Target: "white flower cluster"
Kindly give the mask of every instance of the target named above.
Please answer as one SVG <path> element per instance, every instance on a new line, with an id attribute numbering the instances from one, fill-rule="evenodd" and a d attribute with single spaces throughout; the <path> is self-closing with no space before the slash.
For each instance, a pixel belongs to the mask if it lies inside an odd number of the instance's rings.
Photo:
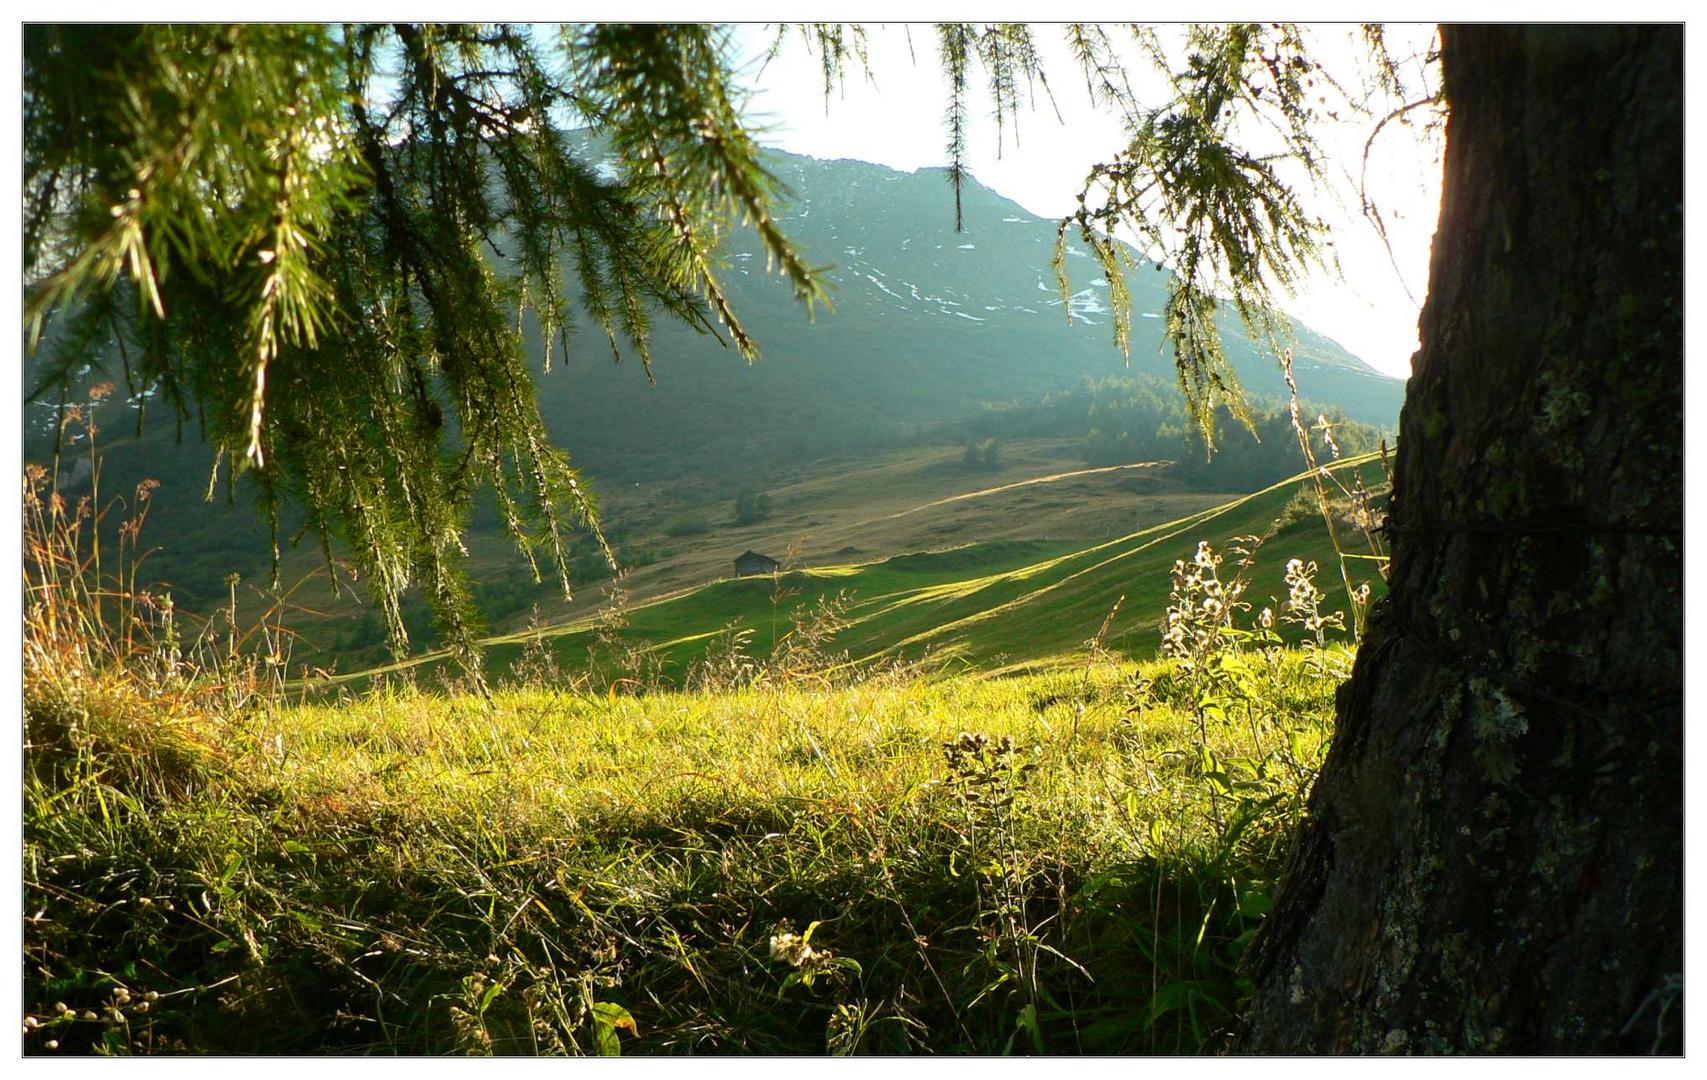
<path id="1" fill-rule="evenodd" d="M 1295 558 L 1287 563 L 1285 579 L 1290 591 L 1284 606 L 1283 620 L 1300 625 L 1314 635 L 1318 646 L 1325 645 L 1327 628 L 1344 629 L 1344 615 L 1340 611 L 1324 615 L 1321 611 L 1321 605 L 1326 596 L 1315 586 L 1314 579 L 1318 569 L 1314 561 L 1307 563 Z M 1367 601 L 1368 587 L 1367 583 L 1359 589 L 1362 599 Z"/>
<path id="2" fill-rule="evenodd" d="M 1162 634 L 1162 654 L 1187 663 L 1216 651 L 1222 631 L 1233 629 L 1233 613 L 1246 606 L 1240 601 L 1246 584 L 1242 579 L 1224 583 L 1219 577 L 1220 558 L 1207 541 L 1200 542 L 1192 561 L 1179 560 L 1174 564 L 1172 594 Z"/>
<path id="3" fill-rule="evenodd" d="M 797 969 L 811 971 L 824 967 L 833 955 L 827 950 L 815 948 L 802 936 L 786 930 L 771 935 L 769 942 L 769 952 L 772 960 L 784 962 Z"/>

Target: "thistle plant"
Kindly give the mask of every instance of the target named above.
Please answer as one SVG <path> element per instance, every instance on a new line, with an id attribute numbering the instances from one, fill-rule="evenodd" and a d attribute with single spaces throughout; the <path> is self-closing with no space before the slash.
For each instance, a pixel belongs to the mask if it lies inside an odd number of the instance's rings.
<path id="1" fill-rule="evenodd" d="M 1172 573 L 1172 588 L 1163 626 L 1161 654 L 1178 662 L 1183 671 L 1198 673 L 1207 670 L 1226 649 L 1234 646 L 1240 634 L 1235 625 L 1235 615 L 1250 608 L 1242 598 L 1248 583 L 1241 575 L 1223 583 L 1219 571 L 1224 558 L 1217 554 L 1207 541 L 1201 541 L 1192 559 L 1175 561 Z M 1248 565 L 1251 552 L 1239 547 L 1241 566 Z"/>
<path id="2" fill-rule="evenodd" d="M 1236 542 L 1237 572 L 1225 581 L 1220 573 L 1224 558 L 1206 541 L 1200 541 L 1191 561 L 1177 560 L 1172 572 L 1173 583 L 1162 632 L 1161 656 L 1174 661 L 1187 707 L 1198 731 L 1198 761 L 1206 776 L 1219 776 L 1223 772 L 1209 750 L 1209 723 L 1227 724 L 1230 710 L 1243 702 L 1247 720 L 1251 720 L 1247 672 L 1238 654 L 1240 644 L 1251 636 L 1236 625 L 1237 616 L 1251 607 L 1243 598 L 1248 586 L 1248 573 L 1254 561 L 1254 550 Z M 1221 805 L 1224 783 L 1211 784 L 1211 811 L 1219 826 L 1224 821 Z M 1253 741 L 1257 738 L 1253 721 Z"/>
<path id="3" fill-rule="evenodd" d="M 769 938 L 769 956 L 772 961 L 786 965 L 792 969 L 784 979 L 778 993 L 779 997 L 795 984 L 810 988 L 819 977 L 838 977 L 850 972 L 857 976 L 862 970 L 858 962 L 848 957 L 837 956 L 831 950 L 812 943 L 812 937 L 822 922 L 814 921 L 801 933 L 794 933 L 785 922 Z"/>
<path id="4" fill-rule="evenodd" d="M 1301 627 L 1310 636 L 1305 639 L 1305 648 L 1314 651 L 1319 673 L 1325 673 L 1327 637 L 1328 629 L 1344 630 L 1344 612 L 1322 612 L 1322 605 L 1326 597 L 1313 582 L 1318 568 L 1314 561 L 1307 562 L 1294 558 L 1287 563 L 1285 580 L 1290 592 L 1282 607 L 1281 621 Z M 1353 605 L 1367 606 L 1370 590 L 1368 582 L 1351 591 Z"/>
<path id="5" fill-rule="evenodd" d="M 1314 430 L 1334 461 L 1341 459 L 1340 449 L 1333 436 L 1333 426 L 1324 415 L 1319 414 L 1315 425 L 1307 429 L 1301 417 L 1299 393 L 1294 371 L 1292 350 L 1288 349 L 1281 354 L 1282 372 L 1288 388 L 1290 419 L 1310 474 L 1315 501 L 1336 554 L 1341 577 L 1354 617 L 1352 634 L 1354 642 L 1361 634 L 1370 596 L 1370 585 L 1353 586 L 1348 563 L 1351 559 L 1367 559 L 1375 563 L 1384 580 L 1387 576 L 1389 559 L 1381 533 L 1384 516 L 1375 509 L 1372 495 L 1363 484 L 1360 472 L 1353 471 L 1354 485 L 1349 488 L 1327 467 L 1318 463 L 1309 433 Z M 1363 533 L 1370 555 L 1348 554 L 1340 539 L 1327 486 L 1332 483 L 1351 506 L 1350 521 Z M 1387 453 L 1383 442 L 1383 463 Z"/>

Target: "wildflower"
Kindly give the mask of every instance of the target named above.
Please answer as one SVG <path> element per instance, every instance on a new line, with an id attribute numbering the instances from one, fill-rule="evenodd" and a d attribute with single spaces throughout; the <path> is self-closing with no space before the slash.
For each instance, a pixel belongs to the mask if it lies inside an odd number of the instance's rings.
<path id="1" fill-rule="evenodd" d="M 827 951 L 814 948 L 802 937 L 790 931 L 785 931 L 771 936 L 769 943 L 769 952 L 772 959 L 784 962 L 797 969 L 810 970 L 822 967 L 831 956 Z"/>

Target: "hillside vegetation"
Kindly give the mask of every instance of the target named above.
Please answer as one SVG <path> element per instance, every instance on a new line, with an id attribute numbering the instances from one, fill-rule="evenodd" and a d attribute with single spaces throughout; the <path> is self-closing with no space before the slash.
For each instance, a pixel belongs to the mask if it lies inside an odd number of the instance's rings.
<path id="1" fill-rule="evenodd" d="M 36 495 L 26 513 L 31 543 L 25 650 L 25 1044 L 27 1053 L 617 1053 L 1182 1052 L 1211 1046 L 1247 991 L 1237 962 L 1268 907 L 1282 856 L 1328 737 L 1333 691 L 1351 662 L 1316 585 L 1295 565 L 1277 622 L 1252 614 L 1247 567 L 1201 543 L 1157 585 L 1169 626 L 1156 659 L 1133 665 L 1095 647 L 1053 671 L 990 678 L 895 661 L 858 670 L 802 649 L 761 679 L 735 665 L 701 664 L 692 692 L 520 672 L 492 697 L 390 687 L 337 703 L 294 705 L 268 692 L 268 665 L 162 630 L 136 594 L 92 580 L 74 511 Z M 960 551 L 897 560 L 883 573 L 951 577 L 985 569 L 994 552 Z M 1100 565 L 1137 560 L 1095 551 L 1069 557 L 1053 593 Z M 1061 632 L 1095 639 L 1100 602 L 1083 595 L 1088 620 Z M 1302 630 L 1305 647 L 1286 649 L 1277 630 Z"/>
<path id="2" fill-rule="evenodd" d="M 728 295 L 764 348 L 763 359 L 749 366 L 714 339 L 666 320 L 655 328 L 650 374 L 632 360 L 616 365 L 601 333 L 577 333 L 544 372 L 544 343 L 528 337 L 530 365 L 546 427 L 601 502 L 621 566 L 637 570 L 687 545 L 628 514 L 635 503 L 666 502 L 675 522 L 715 524 L 744 489 L 767 490 L 809 466 L 824 475 L 904 449 L 921 456 L 961 442 L 973 429 L 1006 440 L 1043 435 L 1084 441 L 1073 453 L 1091 465 L 1172 459 L 1177 490 L 1221 494 L 1249 491 L 1295 471 L 1288 434 L 1258 442 L 1225 421 L 1216 465 L 1184 437 L 1182 404 L 1159 332 L 1164 275 L 1144 272 L 1131 280 L 1134 313 L 1130 364 L 1113 346 L 1106 290 L 1078 245 L 1070 246 L 1074 285 L 1065 307 L 1048 269 L 1056 226 L 969 179 L 963 194 L 966 230 L 956 233 L 939 171 L 905 173 L 858 161 L 822 161 L 776 152 L 766 160 L 792 191 L 781 221 L 815 265 L 828 265 L 834 308 L 809 321 L 787 288 L 764 271 L 763 249 L 747 230 L 726 237 Z M 175 411 L 156 386 L 130 385 L 126 361 L 143 343 L 81 340 L 50 344 L 27 361 L 25 388 L 43 395 L 25 407 L 26 459 L 51 461 L 62 389 L 49 378 L 69 349 L 72 403 L 91 384 L 110 379 L 116 391 L 98 410 L 107 494 L 129 492 L 145 479 L 164 480 L 155 506 L 172 528 L 157 532 L 153 571 L 171 583 L 180 609 L 207 613 L 226 601 L 225 575 L 238 572 L 249 586 L 269 577 L 274 544 L 284 555 L 287 587 L 324 564 L 307 516 L 285 499 L 276 538 L 253 507 L 258 488 L 217 463 L 202 443 L 207 417 Z M 1372 430 L 1393 427 L 1404 388 L 1302 324 L 1290 324 L 1297 343 L 1295 365 L 1305 398 Z M 478 602 L 489 630 L 513 630 L 536 602 L 549 622 L 563 615 L 550 588 L 530 588 L 495 504 L 475 503 L 468 533 Z M 299 658 L 325 667 L 340 655 L 375 660 L 382 629 L 330 583 L 310 583 L 296 600 L 349 623 Z M 1286 391 L 1274 360 L 1231 323 L 1223 328 L 1230 358 L 1246 389 L 1266 408 Z M 571 575 L 580 589 L 610 573 L 591 535 L 576 536 Z M 59 487 L 68 494 L 92 492 L 85 445 L 67 445 Z M 438 639 L 425 599 L 411 594 L 406 624 L 415 650 Z M 1004 419 L 1051 417 L 1050 429 L 1025 435 L 1001 427 Z M 1141 416 L 1104 407 L 1140 396 L 1156 399 Z M 935 537 L 930 546 L 982 539 L 971 530 Z M 1077 531 L 1048 539 L 1087 539 Z M 334 558 L 349 553 L 334 539 Z"/>
<path id="3" fill-rule="evenodd" d="M 971 463 L 955 448 L 863 462 L 833 477 L 809 468 L 728 527 L 724 540 L 816 530 L 813 552 L 845 556 L 766 577 L 695 583 L 628 606 L 598 608 L 487 641 L 491 693 L 477 691 L 437 654 L 336 677 L 291 681 L 282 605 L 245 626 L 233 576 L 224 617 L 190 618 L 144 575 L 156 486 L 143 483 L 101 506 L 98 468 L 83 499 L 53 490 L 62 470 L 31 469 L 25 508 L 25 1047 L 27 1053 L 1179 1053 L 1218 1047 L 1249 990 L 1238 964 L 1264 915 L 1327 741 L 1356 613 L 1335 579 L 1345 552 L 1357 581 L 1378 584 L 1367 543 L 1384 472 L 1378 453 L 1333 464 L 1325 520 L 1309 474 L 1233 499 L 1181 491 L 1157 462 L 1085 469 L 1070 441 L 1038 439 Z M 651 588 L 694 577 L 725 554 L 688 548 L 656 563 Z M 983 541 L 859 559 L 847 537 L 880 546 L 971 533 Z M 646 536 L 670 535 L 675 502 L 645 504 Z M 1142 504 L 1153 523 L 1095 540 Z"/>
<path id="4" fill-rule="evenodd" d="M 868 666 L 888 659 L 925 659 L 988 670 L 1076 655 L 1100 627 L 1099 646 L 1126 657 L 1147 656 L 1157 645 L 1173 565 L 1205 539 L 1221 550 L 1239 543 L 1253 551 L 1250 598 L 1277 610 L 1288 589 L 1284 567 L 1294 557 L 1337 574 L 1336 546 L 1300 476 L 1196 513 L 1093 545 L 1028 540 L 982 543 L 866 563 L 820 566 L 775 575 L 721 580 L 630 609 L 601 611 L 562 625 L 539 627 L 487 640 L 487 662 L 499 676 L 521 664 L 547 664 L 564 671 L 679 683 L 707 660 L 758 673 L 768 658 L 810 639 L 848 664 Z M 1345 488 L 1379 490 L 1385 482 L 1378 452 L 1347 459 L 1331 470 Z M 378 674 L 450 672 L 448 656 L 430 654 L 328 681 L 366 683 Z M 1351 500 L 1338 503 L 1337 544 L 1355 559 L 1370 552 Z M 1372 568 L 1353 572 L 1354 583 L 1381 584 Z"/>

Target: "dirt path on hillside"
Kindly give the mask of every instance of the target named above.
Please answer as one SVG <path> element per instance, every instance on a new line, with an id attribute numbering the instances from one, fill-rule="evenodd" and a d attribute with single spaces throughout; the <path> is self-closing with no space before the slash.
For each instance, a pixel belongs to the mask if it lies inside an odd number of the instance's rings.
<path id="1" fill-rule="evenodd" d="M 1054 538 L 1077 537 L 1089 540 L 1116 536 L 1123 530 L 1093 527 L 1076 533 L 1070 523 L 1078 511 L 1100 504 L 1114 489 L 1101 490 L 1122 473 L 1163 468 L 1172 462 L 1153 461 L 1109 466 L 1061 470 L 902 505 L 887 512 L 880 506 L 851 508 L 825 507 L 815 511 L 807 532 L 787 535 L 801 527 L 771 522 L 757 523 L 747 535 L 725 538 L 731 551 L 743 545 L 762 552 L 788 550 L 798 558 L 784 560 L 799 567 L 878 561 L 908 551 L 956 546 L 979 539 L 1039 538 L 1036 522 L 1053 521 L 1066 527 Z M 630 604 L 650 603 L 692 591 L 727 575 L 723 553 L 710 557 L 691 551 L 639 569 L 624 581 Z M 958 519 L 949 533 L 929 524 L 937 515 L 1013 497 L 1021 488 L 1048 492 L 1060 486 L 1074 489 L 1055 504 L 1015 507 L 1005 517 L 1011 527 L 994 526 L 995 519 Z M 582 617 L 608 600 L 608 583 L 562 614 L 568 618 Z M 1199 495 L 1172 507 L 1162 517 L 1188 513 L 1223 496 Z M 892 508 L 899 500 L 879 497 L 870 501 L 887 501 Z M 809 534 L 813 542 L 801 552 L 802 542 Z M 1087 500 L 1086 482 L 1097 486 Z M 1134 521 L 1124 531 L 1138 527 Z"/>
<path id="2" fill-rule="evenodd" d="M 1171 461 L 1161 460 L 1149 462 L 1134 463 L 1061 472 L 937 499 L 894 513 L 858 522 L 852 528 L 875 521 L 895 519 L 936 507 L 976 498 L 993 495 L 1029 486 L 1100 474 L 1105 474 L 1127 470 L 1155 468 L 1175 464 Z"/>

